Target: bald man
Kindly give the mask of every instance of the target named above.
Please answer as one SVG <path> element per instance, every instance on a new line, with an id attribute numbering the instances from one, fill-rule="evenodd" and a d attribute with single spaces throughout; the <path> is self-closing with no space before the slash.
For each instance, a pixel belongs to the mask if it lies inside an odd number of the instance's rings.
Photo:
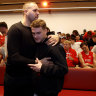
<path id="1" fill-rule="evenodd" d="M 34 88 L 33 83 L 35 76 L 35 74 L 33 70 L 28 67 L 28 64 L 31 63 L 35 63 L 35 44 L 34 39 L 33 39 L 31 30 L 30 25 L 34 20 L 38 19 L 39 15 L 39 9 L 36 3 L 34 2 L 28 2 L 23 5 L 23 17 L 22 21 L 21 21 L 17 23 L 12 25 L 9 30 L 8 33 L 8 44 L 7 42 L 8 50 L 8 57 L 6 66 L 6 70 L 4 82 L 4 96 L 33 96 L 34 92 Z M 45 60 L 41 60 L 42 62 L 47 61 L 47 63 L 48 63 L 47 59 L 43 59 Z M 52 41 L 51 44 L 54 43 L 52 44 L 57 43 L 51 40 L 49 41 Z M 52 37 L 51 39 L 53 39 Z M 50 42 L 49 43 L 50 45 Z"/>
<path id="2" fill-rule="evenodd" d="M 38 18 L 39 14 L 38 7 L 36 3 L 32 2 L 27 2 L 29 3 L 25 3 L 23 7 L 23 19 L 22 21 L 12 25 L 9 30 L 8 33 L 8 57 L 7 61 L 8 61 L 6 65 L 6 69 L 4 85 L 4 96 L 33 96 L 34 91 L 33 90 L 33 86 L 32 82 L 35 75 L 34 74 L 33 70 L 28 67 L 27 64 L 29 63 L 33 63 L 35 62 L 34 58 L 35 50 L 35 44 L 33 39 L 31 30 L 30 25 L 30 23 L 34 20 Z"/>

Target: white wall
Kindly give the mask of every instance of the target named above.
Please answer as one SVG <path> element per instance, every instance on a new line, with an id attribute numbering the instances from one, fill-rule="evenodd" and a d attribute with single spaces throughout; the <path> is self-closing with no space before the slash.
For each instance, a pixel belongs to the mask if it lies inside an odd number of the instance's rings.
<path id="1" fill-rule="evenodd" d="M 96 12 L 94 11 L 88 11 L 90 12 L 86 11 L 73 12 L 75 11 L 71 12 L 53 12 L 50 14 L 46 12 L 47 13 L 42 13 L 40 14 L 40 18 L 45 20 L 47 22 L 47 26 L 53 31 L 57 31 L 56 32 L 60 31 L 66 33 L 72 33 L 72 30 L 76 30 L 75 29 L 79 31 L 79 33 L 84 33 L 82 31 L 84 30 L 82 29 L 87 29 L 87 31 L 90 30 L 96 30 Z M 0 12 L 0 21 L 3 21 L 7 22 L 9 28 L 12 24 L 13 24 L 21 20 L 22 20 L 22 13 L 9 13 L 11 14 L 6 13 L 2 13 L 2 15 Z"/>

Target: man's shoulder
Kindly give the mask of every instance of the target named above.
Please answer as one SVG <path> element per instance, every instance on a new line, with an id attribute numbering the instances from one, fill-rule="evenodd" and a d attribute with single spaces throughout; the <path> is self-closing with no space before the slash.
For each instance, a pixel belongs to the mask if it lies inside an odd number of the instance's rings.
<path id="1" fill-rule="evenodd" d="M 20 27 L 21 26 L 21 22 L 16 22 L 18 23 L 14 23 L 10 28 Z"/>
<path id="2" fill-rule="evenodd" d="M 14 24 L 9 28 L 8 32 L 8 36 L 10 34 L 18 34 L 19 33 L 20 35 L 20 27 L 22 26 L 21 23 L 22 22 L 19 22 Z"/>
<path id="3" fill-rule="evenodd" d="M 17 29 L 21 26 L 21 22 L 16 22 L 18 23 L 14 23 L 13 26 L 12 24 L 8 31 L 15 30 Z"/>
<path id="4" fill-rule="evenodd" d="M 59 44 L 58 44 L 54 46 L 51 45 L 47 47 L 52 51 L 55 51 L 56 53 L 56 50 L 61 50 L 61 51 L 65 49 Z"/>
<path id="5" fill-rule="evenodd" d="M 68 50 L 73 53 L 77 51 L 76 50 L 71 48 Z"/>
<path id="6" fill-rule="evenodd" d="M 49 48 L 48 49 L 48 53 L 52 56 L 57 56 L 59 58 L 65 57 L 64 58 L 66 57 L 66 53 L 64 49 L 61 45 L 58 44 L 54 46 L 48 46 Z"/>

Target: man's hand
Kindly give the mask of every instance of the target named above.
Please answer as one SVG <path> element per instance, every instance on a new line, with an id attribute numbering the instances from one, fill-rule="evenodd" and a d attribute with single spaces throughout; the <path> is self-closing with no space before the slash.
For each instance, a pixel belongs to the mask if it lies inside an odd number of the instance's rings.
<path id="1" fill-rule="evenodd" d="M 36 59 L 37 64 L 28 64 L 28 66 L 32 69 L 37 72 L 40 72 L 40 70 L 42 66 L 42 65 L 41 61 L 37 58 Z"/>
<path id="2" fill-rule="evenodd" d="M 93 68 L 95 66 L 93 64 L 85 63 L 86 66 Z"/>
<path id="3" fill-rule="evenodd" d="M 49 35 L 48 38 L 49 38 L 47 42 L 46 40 L 46 44 L 49 45 L 55 46 L 59 41 L 59 36 L 57 35 Z"/>
<path id="4" fill-rule="evenodd" d="M 42 64 L 46 64 L 44 65 L 49 64 L 53 64 L 52 60 L 51 62 L 51 57 L 46 57 L 40 60 L 42 63 Z"/>
<path id="5" fill-rule="evenodd" d="M 69 61 L 70 60 L 74 60 L 75 59 L 71 57 L 73 56 L 68 56 Z"/>

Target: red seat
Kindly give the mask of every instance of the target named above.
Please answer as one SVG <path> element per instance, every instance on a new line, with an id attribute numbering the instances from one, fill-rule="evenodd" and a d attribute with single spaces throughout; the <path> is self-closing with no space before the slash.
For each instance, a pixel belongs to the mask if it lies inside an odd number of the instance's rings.
<path id="1" fill-rule="evenodd" d="M 96 91 L 86 91 L 82 90 L 84 91 L 80 90 L 68 90 L 64 89 L 66 90 L 62 90 L 59 94 L 58 96 L 96 96 Z"/>
<path id="2" fill-rule="evenodd" d="M 69 68 L 69 70 L 68 74 L 65 75 L 64 84 L 63 88 L 59 94 L 58 96 L 96 96 L 96 69 L 94 68 L 89 68 L 91 69 L 87 68 Z"/>
<path id="3" fill-rule="evenodd" d="M 0 66 L 0 96 L 3 96 L 4 94 L 4 76 L 5 70 L 5 66 Z"/>
<path id="4" fill-rule="evenodd" d="M 0 86 L 0 96 L 3 96 L 4 92 L 4 86 Z"/>
<path id="5" fill-rule="evenodd" d="M 63 88 L 73 89 L 88 90 L 96 90 L 96 68 L 69 68 L 69 70 L 68 74 L 65 75 L 64 85 Z"/>

